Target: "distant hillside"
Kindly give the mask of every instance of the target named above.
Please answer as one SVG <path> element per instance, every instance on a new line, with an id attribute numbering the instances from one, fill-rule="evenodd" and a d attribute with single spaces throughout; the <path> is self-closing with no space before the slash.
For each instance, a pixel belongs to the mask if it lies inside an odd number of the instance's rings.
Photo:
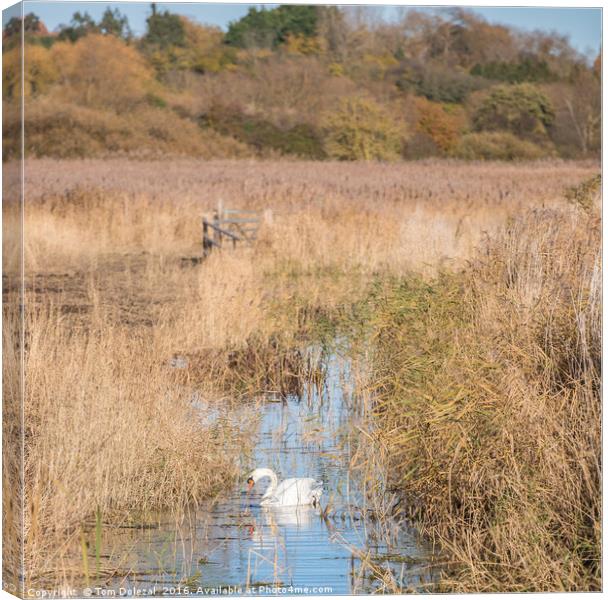
<path id="1" fill-rule="evenodd" d="M 284 5 L 271 10 L 252 9 L 224 33 L 218 28 L 204 26 L 167 11 L 158 12 L 153 6 L 144 36 L 134 37 L 124 14 L 108 8 L 98 23 L 87 14 L 75 13 L 71 21 L 51 34 L 36 15 L 29 13 L 23 21 L 25 40 L 26 152 L 35 156 L 165 155 L 169 154 L 211 157 L 289 155 L 318 160 L 393 160 L 443 156 L 471 159 L 528 159 L 549 156 L 574 157 L 599 156 L 601 127 L 600 56 L 591 66 L 560 35 L 544 33 L 527 34 L 489 23 L 470 12 L 456 8 L 439 16 L 410 10 L 401 22 L 376 22 L 361 8 Z M 12 18 L 3 29 L 5 158 L 10 158 L 18 148 L 21 20 Z"/>

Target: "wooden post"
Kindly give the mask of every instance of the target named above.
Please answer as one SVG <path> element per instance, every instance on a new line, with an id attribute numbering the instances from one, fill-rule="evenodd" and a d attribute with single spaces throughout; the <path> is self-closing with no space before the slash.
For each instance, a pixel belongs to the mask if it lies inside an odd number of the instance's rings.
<path id="1" fill-rule="evenodd" d="M 221 198 L 219 198 L 217 204 L 216 213 L 217 217 L 216 224 L 218 227 L 223 228 L 224 215 L 223 206 L 223 202 Z M 218 233 L 218 241 L 220 248 L 222 245 L 222 240 L 223 236 L 221 230 Z"/>
<path id="2" fill-rule="evenodd" d="M 202 217 L 202 245 L 203 257 L 206 258 L 210 252 L 212 247 L 210 241 L 208 232 L 209 228 L 208 222 L 206 217 Z"/>
<path id="3" fill-rule="evenodd" d="M 213 229 L 213 239 L 216 245 L 219 249 L 221 246 L 222 239 L 220 228 L 220 219 L 219 214 L 217 209 L 214 213 L 213 222 L 215 226 Z"/>

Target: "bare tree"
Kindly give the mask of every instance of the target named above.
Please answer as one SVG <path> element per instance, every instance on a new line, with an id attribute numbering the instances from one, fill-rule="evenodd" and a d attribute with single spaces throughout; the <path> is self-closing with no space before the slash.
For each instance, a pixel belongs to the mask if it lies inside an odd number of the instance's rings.
<path id="1" fill-rule="evenodd" d="M 556 107 L 556 117 L 553 138 L 558 145 L 578 147 L 581 153 L 585 155 L 598 150 L 600 146 L 601 122 L 601 91 L 599 79 L 589 70 L 581 70 L 571 84 L 567 83 L 561 83 L 550 86 L 548 90 Z"/>

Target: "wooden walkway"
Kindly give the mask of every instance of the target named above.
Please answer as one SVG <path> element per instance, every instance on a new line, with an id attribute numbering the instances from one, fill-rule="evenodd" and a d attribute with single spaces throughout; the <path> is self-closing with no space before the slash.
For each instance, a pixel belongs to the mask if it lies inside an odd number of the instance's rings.
<path id="1" fill-rule="evenodd" d="M 211 218 L 203 215 L 202 222 L 202 242 L 203 258 L 207 257 L 213 249 L 220 249 L 227 245 L 235 249 L 238 244 L 251 246 L 256 239 L 262 220 L 262 211 L 224 209 L 220 201 Z"/>

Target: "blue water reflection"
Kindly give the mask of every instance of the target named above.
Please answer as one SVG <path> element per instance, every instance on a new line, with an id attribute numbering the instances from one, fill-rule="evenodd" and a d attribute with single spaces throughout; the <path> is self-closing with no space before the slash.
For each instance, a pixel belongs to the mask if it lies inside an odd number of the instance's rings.
<path id="1" fill-rule="evenodd" d="M 325 482 L 321 504 L 326 513 L 312 507 L 284 508 L 259 507 L 265 483 L 259 482 L 251 494 L 246 493 L 243 481 L 212 505 L 200 508 L 177 525 L 169 518 L 157 529 L 132 535 L 132 551 L 138 556 L 139 572 L 122 578 L 121 585 L 164 584 L 156 593 L 170 592 L 170 584 L 179 583 L 191 594 L 214 595 L 221 589 L 232 593 L 273 594 L 329 593 L 334 594 L 369 593 L 373 591 L 394 591 L 395 587 L 422 590 L 433 578 L 429 550 L 414 531 L 401 523 L 375 519 L 357 472 L 350 468 L 351 457 L 360 434 L 356 429 L 365 423 L 360 404 L 353 395 L 349 362 L 334 356 L 328 360 L 326 381 L 322 390 L 312 386 L 301 399 L 292 398 L 264 403 L 252 425 L 258 427 L 258 441 L 251 455 L 243 457 L 243 477 L 254 467 L 271 467 L 279 477 L 313 477 Z"/>

